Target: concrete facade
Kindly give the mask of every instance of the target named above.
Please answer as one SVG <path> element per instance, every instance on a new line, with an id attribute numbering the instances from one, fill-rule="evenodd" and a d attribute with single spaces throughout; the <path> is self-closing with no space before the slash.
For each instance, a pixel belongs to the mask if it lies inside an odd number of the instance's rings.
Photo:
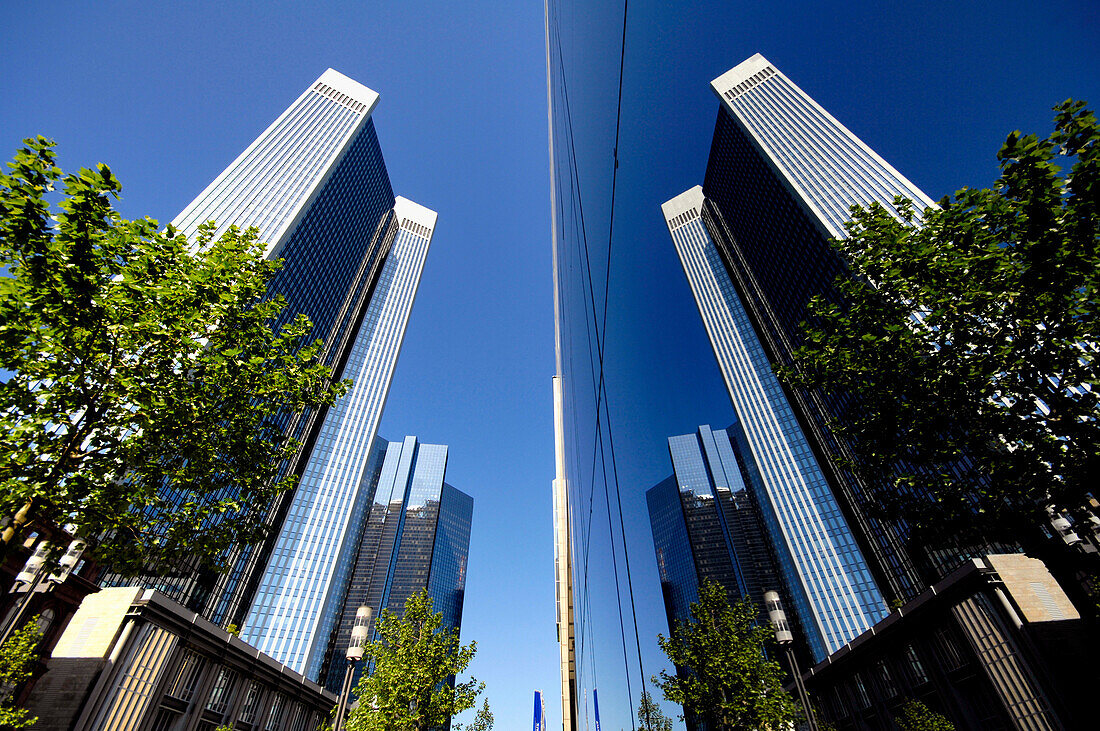
<path id="1" fill-rule="evenodd" d="M 87 598 L 73 617 L 48 662 L 48 670 L 32 690 L 26 708 L 39 719 L 34 728 L 49 731 L 210 731 L 224 724 L 245 731 L 310 731 L 318 727 L 335 705 L 337 697 L 156 591 L 131 587 L 107 588 Z"/>

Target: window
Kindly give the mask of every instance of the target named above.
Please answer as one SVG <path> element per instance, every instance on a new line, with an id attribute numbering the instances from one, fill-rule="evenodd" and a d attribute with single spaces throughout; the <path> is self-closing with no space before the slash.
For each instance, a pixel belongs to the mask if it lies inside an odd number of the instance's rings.
<path id="1" fill-rule="evenodd" d="M 150 731 L 172 731 L 177 721 L 181 716 L 170 708 L 160 708 L 150 728 Z"/>
<path id="2" fill-rule="evenodd" d="M 286 699 L 283 695 L 276 693 L 272 698 L 265 725 L 264 726 L 264 731 L 276 731 L 279 729 L 286 703 Z"/>
<path id="3" fill-rule="evenodd" d="M 230 702 L 237 679 L 237 673 L 225 667 L 220 669 L 206 705 L 206 709 L 220 715 L 224 714 Z"/>
<path id="4" fill-rule="evenodd" d="M 910 677 L 914 685 L 921 685 L 928 682 L 929 678 L 919 658 L 913 645 L 906 646 L 905 656 Z"/>
<path id="5" fill-rule="evenodd" d="M 883 689 L 887 698 L 895 698 L 899 693 L 891 674 L 889 668 L 884 660 L 880 660 L 875 664 L 879 679 L 882 684 Z"/>
<path id="6" fill-rule="evenodd" d="M 44 635 L 53 623 L 56 617 L 55 611 L 51 608 L 47 608 L 41 612 L 37 620 L 37 626 L 40 634 Z"/>
<path id="7" fill-rule="evenodd" d="M 310 713 L 309 709 L 303 704 L 296 704 L 294 719 L 290 727 L 290 731 L 306 731 Z"/>
<path id="8" fill-rule="evenodd" d="M 934 635 L 936 647 L 942 663 L 943 667 L 949 671 L 956 670 L 963 666 L 964 662 L 963 658 L 953 637 L 946 627 L 941 627 Z"/>
<path id="9" fill-rule="evenodd" d="M 188 649 L 181 659 L 173 679 L 166 694 L 167 695 L 189 703 L 194 693 L 205 662 L 198 654 Z"/>
<path id="10" fill-rule="evenodd" d="M 250 684 L 239 714 L 238 721 L 249 724 L 254 724 L 256 720 L 259 703 L 262 694 L 262 690 L 258 682 L 252 681 Z"/>
<path id="11" fill-rule="evenodd" d="M 861 677 L 857 672 L 854 676 L 854 685 L 856 692 L 857 698 L 861 708 L 866 709 L 871 707 L 871 700 Z"/>

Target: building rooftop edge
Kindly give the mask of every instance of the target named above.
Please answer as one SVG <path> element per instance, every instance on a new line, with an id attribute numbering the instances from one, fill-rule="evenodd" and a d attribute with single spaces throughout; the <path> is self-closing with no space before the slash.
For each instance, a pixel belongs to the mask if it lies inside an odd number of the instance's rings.
<path id="1" fill-rule="evenodd" d="M 395 196 L 394 210 L 397 215 L 402 218 L 408 218 L 430 229 L 434 229 L 438 216 L 435 211 L 402 196 Z"/>
<path id="2" fill-rule="evenodd" d="M 756 53 L 713 80 L 711 82 L 712 89 L 720 96 L 727 90 L 744 81 L 761 70 L 769 66 L 774 66 L 764 57 L 760 53 Z"/>
<path id="3" fill-rule="evenodd" d="M 697 185 L 667 201 L 661 205 L 662 212 L 667 221 L 686 211 L 701 205 L 704 199 L 703 191 L 701 185 Z"/>
<path id="4" fill-rule="evenodd" d="M 905 618 L 921 613 L 938 603 L 951 600 L 959 591 L 964 591 L 975 582 L 989 582 L 991 577 L 996 580 L 995 572 L 981 559 L 974 558 L 967 561 L 936 583 L 927 588 L 915 597 L 901 606 L 891 611 L 888 615 L 819 662 L 805 671 L 804 675 L 816 676 L 828 668 L 845 660 L 875 638 L 889 631 Z"/>
<path id="5" fill-rule="evenodd" d="M 335 697 L 332 693 L 318 684 L 245 641 L 176 602 L 166 595 L 155 589 L 138 589 L 140 595 L 134 597 L 130 603 L 131 611 L 149 608 L 166 617 L 173 617 L 185 624 L 194 626 L 217 640 L 236 647 L 253 658 L 257 662 L 267 666 L 270 671 L 289 678 L 324 695 Z"/>
<path id="6" fill-rule="evenodd" d="M 380 97 L 377 92 L 347 76 L 331 68 L 327 68 L 314 84 L 323 83 L 367 106 L 367 114 L 370 114 Z"/>

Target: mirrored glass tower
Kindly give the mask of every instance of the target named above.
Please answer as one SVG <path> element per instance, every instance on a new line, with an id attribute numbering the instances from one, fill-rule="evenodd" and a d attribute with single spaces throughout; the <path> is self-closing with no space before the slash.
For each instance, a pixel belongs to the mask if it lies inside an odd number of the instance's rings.
<path id="1" fill-rule="evenodd" d="M 448 446 L 423 444 L 410 435 L 401 442 L 378 442 L 380 460 L 372 463 L 372 499 L 358 527 L 358 546 L 349 563 L 350 571 L 343 596 L 336 596 L 323 613 L 317 637 L 321 639 L 307 655 L 305 670 L 308 677 L 318 676 L 329 689 L 338 693 L 345 673 L 344 656 L 358 607 L 371 606 L 375 620 L 383 608 L 400 615 L 409 596 L 425 588 L 433 601 L 433 611 L 443 613 L 443 625 L 460 629 L 473 506 L 473 499 L 445 482 Z M 364 668 L 359 665 L 354 683 Z"/>
<path id="2" fill-rule="evenodd" d="M 758 471 L 760 484 L 759 509 L 775 549 L 779 567 L 816 659 L 821 660 L 885 616 L 886 606 L 817 460 L 763 348 L 703 218 L 704 197 L 702 188 L 697 186 L 664 204 L 662 210 L 689 282 L 745 438 L 747 448 Z"/>

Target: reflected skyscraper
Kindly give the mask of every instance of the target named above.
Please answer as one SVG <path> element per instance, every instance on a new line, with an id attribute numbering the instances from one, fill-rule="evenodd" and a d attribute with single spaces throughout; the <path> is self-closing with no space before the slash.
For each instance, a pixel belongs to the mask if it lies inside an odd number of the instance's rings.
<path id="1" fill-rule="evenodd" d="M 762 56 L 756 54 L 710 83 L 721 102 L 702 192 L 700 216 L 770 362 L 789 364 L 802 339 L 800 329 L 809 299 L 817 294 L 835 298 L 834 282 L 846 266 L 828 240 L 844 236 L 851 205 L 878 202 L 891 211 L 895 196 L 912 199 L 918 214 L 934 203 Z M 846 405 L 843 395 L 791 391 L 787 393 L 801 426 L 882 589 L 889 599 L 907 599 L 956 564 L 949 556 L 922 556 L 920 548 L 907 545 L 904 527 L 875 517 L 873 489 L 853 474 L 836 466 L 836 458 L 850 456 L 848 448 L 827 426 L 828 421 L 841 415 Z"/>
<path id="2" fill-rule="evenodd" d="M 731 604 L 746 596 L 756 604 L 764 621 L 764 592 L 778 591 L 785 597 L 797 597 L 806 608 L 805 598 L 799 586 L 789 591 L 776 561 L 776 549 L 763 526 L 759 501 L 769 500 L 740 426 L 736 423 L 725 430 L 715 430 L 701 425 L 695 433 L 668 438 L 674 474 L 648 490 L 646 496 L 670 637 L 677 622 L 691 621 L 691 605 L 699 600 L 699 586 L 706 580 L 722 585 Z M 805 628 L 796 622 L 794 629 L 800 640 L 799 652 L 824 645 L 824 640 L 816 624 Z M 707 728 L 687 707 L 685 721 L 690 730 Z"/>
<path id="3" fill-rule="evenodd" d="M 276 326 L 304 313 L 314 325 L 313 335 L 324 343 L 322 360 L 333 369 L 333 379 L 352 378 L 355 386 L 335 406 L 315 412 L 284 415 L 281 428 L 302 442 L 298 455 L 284 468 L 299 477 L 298 488 L 268 505 L 250 505 L 273 530 L 262 545 L 236 547 L 226 558 L 229 569 L 220 575 L 185 567 L 135 579 L 107 576 L 108 583 L 140 583 L 154 587 L 216 622 L 241 624 L 254 596 L 261 596 L 263 610 L 270 612 L 272 595 L 296 597 L 295 613 L 267 617 L 303 639 L 312 632 L 310 614 L 318 612 L 347 573 L 347 554 L 354 553 L 356 519 L 367 509 L 371 460 L 377 460 L 375 436 L 437 215 L 409 200 L 394 197 L 371 116 L 380 95 L 330 68 L 323 73 L 172 222 L 191 238 L 205 221 L 216 221 L 216 235 L 232 225 L 257 228 L 269 258 L 284 260 L 268 289 L 284 297 L 288 305 Z"/>
<path id="4" fill-rule="evenodd" d="M 736 424 L 725 430 L 715 430 L 702 425 L 695 434 L 670 437 L 668 441 L 674 474 L 647 491 L 646 495 L 657 561 L 670 631 L 676 620 L 687 621 L 690 616 L 690 605 L 698 600 L 698 586 L 706 579 L 723 585 L 731 602 L 747 596 L 762 608 L 764 592 L 783 589 L 763 530 L 754 492 L 760 490 L 757 471 L 751 457 L 741 451 L 742 433 Z"/>
<path id="5" fill-rule="evenodd" d="M 702 217 L 704 199 L 702 189 L 697 186 L 663 205 L 663 211 L 725 381 L 761 486 L 759 500 L 761 518 L 775 547 L 778 565 L 794 606 L 807 630 L 805 635 L 815 658 L 821 660 L 885 616 L 887 610 L 863 557 L 763 349 Z"/>
<path id="6" fill-rule="evenodd" d="M 720 103 L 704 184 L 664 204 L 667 221 L 733 402 L 766 480 L 778 485 L 779 465 L 788 463 L 812 509 L 838 552 L 870 570 L 879 591 L 889 600 L 907 599 L 956 564 L 960 555 L 930 554 L 908 544 L 904 526 L 884 520 L 874 511 L 875 491 L 854 474 L 837 466 L 838 459 L 850 457 L 850 449 L 827 425 L 847 407 L 844 394 L 811 393 L 784 387 L 771 372 L 773 364 L 792 365 L 809 299 L 817 294 L 837 298 L 832 284 L 846 267 L 828 240 L 843 236 L 851 205 L 878 202 L 890 210 L 897 195 L 913 201 L 919 214 L 933 202 L 758 53 L 710 83 Z M 776 507 L 781 527 L 813 524 L 783 507 Z M 760 458 L 769 443 L 785 456 L 778 463 Z"/>
<path id="7" fill-rule="evenodd" d="M 847 267 L 828 239 L 844 236 L 851 205 L 877 202 L 890 211 L 896 196 L 913 201 L 917 226 L 925 209 L 934 205 L 930 198 L 859 139 L 763 57 L 757 54 L 713 81 L 710 86 L 721 101 L 704 184 L 703 217 L 771 362 L 796 366 L 792 353 L 802 343 L 801 326 L 809 299 L 818 294 L 839 302 L 834 283 Z M 911 541 L 905 523 L 883 519 L 876 508 L 880 487 L 837 465 L 853 457 L 849 445 L 827 426 L 830 420 L 841 419 L 850 405 L 845 394 L 791 390 L 787 391 L 802 426 L 884 594 L 892 601 L 908 599 L 967 560 L 990 550 L 990 546 L 956 546 L 934 551 Z"/>

